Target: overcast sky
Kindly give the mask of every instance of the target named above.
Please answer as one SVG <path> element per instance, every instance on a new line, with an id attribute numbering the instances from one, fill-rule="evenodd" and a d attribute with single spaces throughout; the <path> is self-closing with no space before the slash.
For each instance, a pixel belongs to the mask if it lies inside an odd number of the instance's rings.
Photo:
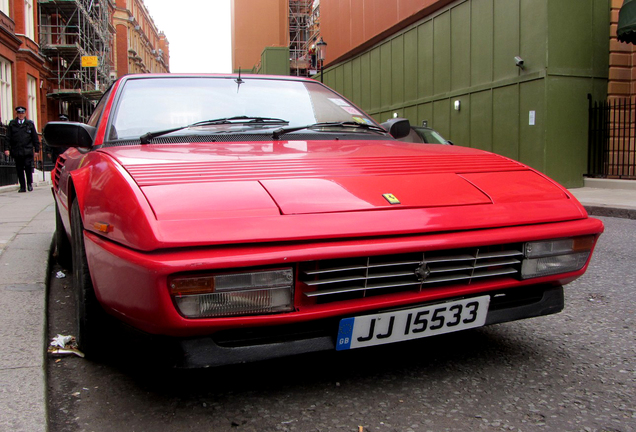
<path id="1" fill-rule="evenodd" d="M 230 0 L 189 0 L 185 1 L 163 0 L 144 0 L 145 5 L 159 30 L 164 32 L 169 42 L 170 60 L 170 71 L 174 73 L 190 72 L 217 73 L 228 73 L 232 71 L 231 58 L 231 31 Z"/>

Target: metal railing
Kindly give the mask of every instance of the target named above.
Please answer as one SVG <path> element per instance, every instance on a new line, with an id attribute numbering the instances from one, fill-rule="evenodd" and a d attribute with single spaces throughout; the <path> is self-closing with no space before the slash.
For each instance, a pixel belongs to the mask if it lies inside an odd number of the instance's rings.
<path id="1" fill-rule="evenodd" d="M 18 184 L 17 173 L 16 174 L 15 163 L 12 161 L 6 161 L 4 154 L 0 158 L 0 186 L 4 186 Z"/>
<path id="2" fill-rule="evenodd" d="M 15 168 L 15 164 L 12 159 L 4 154 L 6 135 L 6 126 L 0 124 L 0 186 L 4 186 L 16 184 L 18 183 L 17 174 Z"/>
<path id="3" fill-rule="evenodd" d="M 609 101 L 593 102 L 588 95 L 589 105 L 588 144 L 588 177 L 594 177 L 624 179 L 636 179 L 636 101 L 629 99 L 620 99 Z"/>
<path id="4" fill-rule="evenodd" d="M 14 159 L 4 154 L 4 149 L 9 147 L 6 144 L 6 126 L 0 123 L 0 186 L 18 185 L 18 179 Z M 39 157 L 34 160 L 33 168 L 43 173 L 42 174 L 42 178 L 36 178 L 34 173 L 34 181 L 44 180 L 46 176 L 44 173 L 50 171 L 54 168 L 54 164 L 49 155 L 50 150 L 42 137 L 41 141 Z"/>

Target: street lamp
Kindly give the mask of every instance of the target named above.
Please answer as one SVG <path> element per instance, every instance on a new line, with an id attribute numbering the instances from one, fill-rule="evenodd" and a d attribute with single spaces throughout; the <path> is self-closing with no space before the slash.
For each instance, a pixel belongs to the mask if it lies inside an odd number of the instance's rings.
<path id="1" fill-rule="evenodd" d="M 318 53 L 318 59 L 320 62 L 320 73 L 321 83 L 323 83 L 323 71 L 324 61 L 326 54 L 326 49 L 327 43 L 323 41 L 322 36 L 319 41 L 316 44 Z"/>

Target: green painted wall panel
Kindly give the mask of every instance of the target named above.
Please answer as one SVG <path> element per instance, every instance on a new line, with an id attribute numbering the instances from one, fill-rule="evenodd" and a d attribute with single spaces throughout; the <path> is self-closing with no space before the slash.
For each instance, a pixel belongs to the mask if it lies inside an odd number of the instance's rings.
<path id="1" fill-rule="evenodd" d="M 380 70 L 381 64 L 380 51 L 379 49 L 375 49 L 370 52 L 370 66 L 369 64 L 370 76 L 371 93 L 370 108 L 372 111 L 376 111 L 380 109 L 382 105 L 382 86 Z"/>
<path id="2" fill-rule="evenodd" d="M 345 69 L 344 65 L 339 66 L 341 67 L 336 68 L 335 73 L 335 88 L 338 88 L 343 95 L 345 95 L 346 91 L 344 79 L 344 69 Z"/>
<path id="3" fill-rule="evenodd" d="M 289 48 L 285 47 L 266 47 L 261 54 L 261 67 L 258 73 L 272 75 L 288 75 L 290 66 L 289 59 Z"/>
<path id="4" fill-rule="evenodd" d="M 351 70 L 352 93 L 351 97 L 351 101 L 358 106 L 362 106 L 362 81 L 361 76 L 362 72 L 361 69 L 362 57 L 358 57 L 351 62 L 352 67 Z"/>
<path id="5" fill-rule="evenodd" d="M 519 92 L 517 84 L 498 88 L 493 90 L 493 146 L 492 150 L 496 153 L 518 160 L 519 154 Z"/>
<path id="6" fill-rule="evenodd" d="M 347 98 L 351 100 L 353 99 L 353 79 L 352 74 L 353 62 L 348 62 L 343 65 L 343 85 L 342 87 L 344 92 L 343 95 Z"/>
<path id="7" fill-rule="evenodd" d="M 417 105 L 417 125 L 422 125 L 422 121 L 426 121 L 429 127 L 432 127 L 433 119 L 433 103 L 425 103 Z"/>
<path id="8" fill-rule="evenodd" d="M 393 111 L 385 111 L 380 113 L 376 116 L 374 118 L 380 123 L 384 122 L 392 118 L 393 118 Z"/>
<path id="9" fill-rule="evenodd" d="M 433 32 L 434 52 L 433 63 L 434 67 L 433 76 L 433 95 L 441 94 L 449 92 L 451 88 L 451 84 L 450 80 L 451 74 L 451 54 L 450 17 L 450 13 L 445 13 L 433 19 Z"/>
<path id="10" fill-rule="evenodd" d="M 483 150 L 492 151 L 493 133 L 493 94 L 491 90 L 487 90 L 471 94 L 470 125 L 470 139 L 469 143 L 470 147 L 478 148 Z"/>
<path id="11" fill-rule="evenodd" d="M 598 101 L 607 99 L 607 81 L 604 79 L 594 79 L 591 92 L 593 102 L 594 101 Z"/>
<path id="12" fill-rule="evenodd" d="M 519 160 L 524 163 L 541 171 L 545 170 L 545 132 L 546 128 L 545 91 L 545 80 L 536 80 L 522 83 L 519 85 L 520 99 L 520 133 Z"/>
<path id="13" fill-rule="evenodd" d="M 336 70 L 339 68 L 330 68 L 329 70 L 325 70 L 323 73 L 323 80 L 322 82 L 326 85 L 332 88 L 336 89 L 335 82 Z M 320 75 L 319 75 L 315 78 L 320 81 Z"/>
<path id="14" fill-rule="evenodd" d="M 450 136 L 450 99 L 444 99 L 433 102 L 433 119 L 432 123 L 429 123 L 429 127 L 431 127 L 435 129 L 448 139 Z"/>
<path id="15" fill-rule="evenodd" d="M 371 109 L 372 107 L 372 93 L 377 90 L 373 88 L 371 84 L 371 67 L 370 60 L 371 56 L 370 53 L 366 53 L 360 57 L 361 70 L 360 73 L 360 85 L 362 93 L 360 97 L 360 105 L 362 108 Z"/>
<path id="16" fill-rule="evenodd" d="M 558 73 L 577 74 L 591 72 L 593 63 L 590 48 L 593 44 L 592 35 L 592 6 L 593 0 L 560 0 L 549 2 L 548 23 L 548 67 Z M 563 43 L 565 39 L 569 43 Z"/>
<path id="17" fill-rule="evenodd" d="M 587 93 L 592 93 L 596 101 L 606 97 L 608 68 L 609 0 L 465 0 L 456 2 L 404 30 L 393 35 L 351 60 L 330 68 L 325 72 L 325 83 L 341 92 L 382 123 L 396 112 L 418 125 L 424 121 L 457 144 L 489 150 L 520 160 L 547 173 L 566 185 L 582 184 L 586 153 L 580 151 L 588 142 L 580 137 L 587 131 Z M 514 58 L 518 54 L 526 62 L 523 70 L 515 65 Z M 454 100 L 460 100 L 462 107 L 458 113 L 452 109 Z M 535 125 L 529 125 L 529 111 L 535 111 Z"/>
<path id="18" fill-rule="evenodd" d="M 549 77 L 547 81 L 547 90 L 548 110 L 547 115 L 546 154 L 545 173 L 561 182 L 567 187 L 582 186 L 581 174 L 587 170 L 587 145 L 588 103 L 586 95 L 592 91 L 594 86 L 593 80 L 588 78 L 554 77 Z"/>
<path id="19" fill-rule="evenodd" d="M 416 100 L 418 96 L 417 90 L 418 86 L 418 39 L 417 27 L 404 33 L 404 66 L 403 70 L 404 82 L 404 102 L 410 102 Z"/>
<path id="20" fill-rule="evenodd" d="M 543 71 L 546 67 L 547 55 L 547 36 L 548 32 L 547 25 L 547 0 L 520 0 L 520 18 L 519 25 L 520 41 L 519 56 L 524 59 L 524 69 L 520 73 L 522 77 L 530 73 Z M 509 62 L 514 62 L 511 58 Z"/>
<path id="21" fill-rule="evenodd" d="M 470 146 L 470 116 L 471 110 L 470 95 L 463 95 L 463 96 L 451 98 L 449 102 L 450 106 L 450 132 L 446 137 L 456 144 L 464 146 Z M 458 111 L 454 109 L 455 101 L 460 101 L 460 110 Z"/>
<path id="22" fill-rule="evenodd" d="M 418 84 L 417 89 L 419 97 L 428 97 L 433 95 L 433 78 L 434 74 L 433 49 L 433 21 L 431 20 L 422 24 L 417 27 L 418 37 Z"/>
<path id="23" fill-rule="evenodd" d="M 391 80 L 386 84 L 390 83 L 392 92 L 391 97 L 391 105 L 403 104 L 405 99 L 404 94 L 404 64 L 405 60 L 404 55 L 404 36 L 399 36 L 391 40 L 390 50 L 391 48 Z"/>
<path id="24" fill-rule="evenodd" d="M 380 45 L 380 83 L 381 85 L 380 90 L 381 98 L 380 105 L 383 109 L 392 104 L 392 51 L 392 46 L 390 42 Z"/>
<path id="25" fill-rule="evenodd" d="M 494 73 L 493 78 L 495 82 L 500 80 L 518 77 L 519 71 L 514 62 L 514 57 L 519 55 L 519 5 L 518 0 L 494 0 L 494 46 L 493 61 Z"/>
<path id="26" fill-rule="evenodd" d="M 451 74 L 451 90 L 467 89 L 470 85 L 470 73 L 471 69 L 470 64 L 471 55 L 470 36 L 470 2 L 465 2 L 451 9 Z"/>
<path id="27" fill-rule="evenodd" d="M 607 78 L 609 73 L 609 56 L 602 54 L 609 52 L 609 44 L 610 40 L 607 37 L 610 18 L 610 12 L 608 6 L 608 0 L 593 0 L 593 24 L 592 31 L 593 45 L 590 50 L 593 56 L 593 75 Z"/>
<path id="28" fill-rule="evenodd" d="M 471 85 L 477 85 L 489 83 L 493 80 L 493 36 L 494 32 L 493 21 L 493 0 L 482 0 L 475 2 L 471 2 L 471 24 L 470 22 L 471 36 L 470 44 L 471 50 L 470 66 L 471 80 Z"/>
<path id="29" fill-rule="evenodd" d="M 419 125 L 418 118 L 418 107 L 415 105 L 410 105 L 412 106 L 405 107 L 403 111 L 403 117 L 408 119 L 411 123 L 413 125 Z"/>

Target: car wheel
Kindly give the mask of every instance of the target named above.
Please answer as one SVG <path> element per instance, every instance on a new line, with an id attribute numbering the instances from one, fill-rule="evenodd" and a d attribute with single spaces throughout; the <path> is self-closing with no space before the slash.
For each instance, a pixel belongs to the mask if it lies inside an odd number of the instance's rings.
<path id="1" fill-rule="evenodd" d="M 98 352 L 101 337 L 104 333 L 104 325 L 105 313 L 99 304 L 94 291 L 86 255 L 84 241 L 84 231 L 78 202 L 74 199 L 71 212 L 73 285 L 75 293 L 76 307 L 76 339 L 79 349 L 88 357 L 92 356 Z"/>
<path id="2" fill-rule="evenodd" d="M 59 211 L 57 200 L 55 204 L 56 210 L 56 224 L 55 237 L 56 259 L 59 265 L 66 269 L 72 269 L 72 257 L 71 244 L 66 233 Z"/>

